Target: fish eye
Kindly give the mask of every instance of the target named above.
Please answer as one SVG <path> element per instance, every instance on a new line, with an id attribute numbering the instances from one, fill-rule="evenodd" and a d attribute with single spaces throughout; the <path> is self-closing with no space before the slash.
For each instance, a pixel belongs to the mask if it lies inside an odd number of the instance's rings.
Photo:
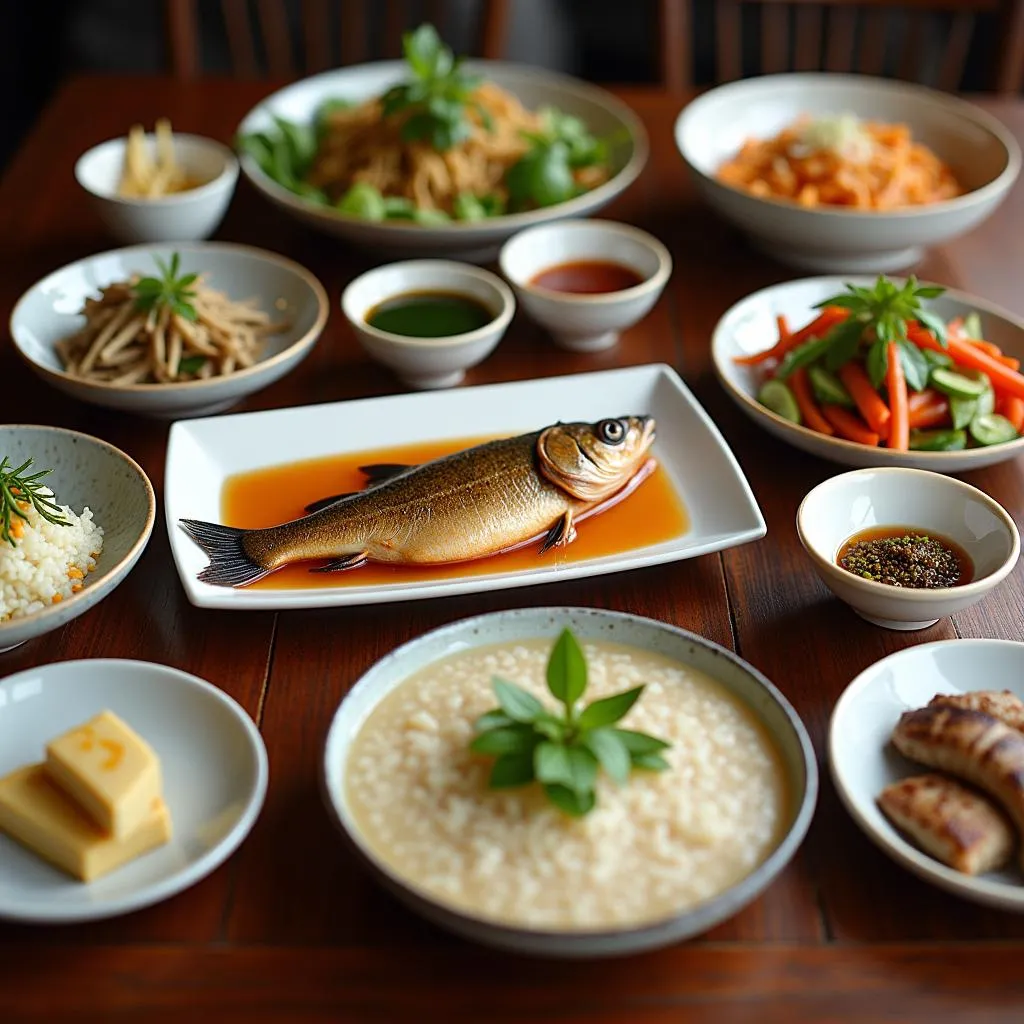
<path id="1" fill-rule="evenodd" d="M 617 445 L 622 443 L 626 436 L 626 429 L 622 421 L 615 419 L 608 419 L 599 422 L 597 431 L 599 438 L 605 443 L 612 445 Z"/>

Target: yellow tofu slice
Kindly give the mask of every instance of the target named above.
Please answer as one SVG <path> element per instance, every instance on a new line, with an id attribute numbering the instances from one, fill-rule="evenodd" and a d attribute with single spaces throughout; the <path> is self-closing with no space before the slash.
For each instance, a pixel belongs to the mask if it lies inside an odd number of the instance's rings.
<path id="1" fill-rule="evenodd" d="M 103 831 L 109 832 L 116 838 L 124 838 L 135 832 L 151 813 L 153 800 L 161 796 L 162 783 L 160 763 L 150 746 L 114 713 L 106 711 L 50 742 L 46 748 L 46 767 L 53 780 L 67 792 Z"/>
<path id="2" fill-rule="evenodd" d="M 167 843 L 173 834 L 170 813 L 162 800 L 156 797 L 147 810 L 147 816 L 133 833 L 120 839 L 103 832 L 52 780 L 43 764 L 21 767 L 0 780 L 0 830 L 65 872 L 85 882 L 95 880 L 145 853 Z"/>

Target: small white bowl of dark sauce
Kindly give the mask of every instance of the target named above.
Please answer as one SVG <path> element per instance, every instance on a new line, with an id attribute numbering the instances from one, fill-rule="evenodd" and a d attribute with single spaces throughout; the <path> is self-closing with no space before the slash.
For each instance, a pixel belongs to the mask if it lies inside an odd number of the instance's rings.
<path id="1" fill-rule="evenodd" d="M 1020 554 L 1020 539 L 1014 520 L 1000 504 L 978 489 L 952 477 L 916 469 L 892 467 L 852 471 L 829 478 L 808 493 L 797 511 L 797 532 L 820 578 L 834 593 L 866 621 L 894 630 L 920 630 L 972 605 L 994 589 L 1012 571 Z"/>
<path id="2" fill-rule="evenodd" d="M 672 272 L 671 254 L 660 241 L 642 230 L 617 222 L 597 220 L 569 220 L 540 225 L 517 234 L 504 245 L 499 260 L 502 273 L 512 285 L 525 311 L 548 331 L 560 347 L 579 352 L 595 352 L 612 347 L 618 342 L 620 333 L 643 319 L 657 302 Z"/>
<path id="3" fill-rule="evenodd" d="M 508 326 L 515 309 L 515 298 L 506 284 L 494 274 L 474 266 L 447 260 L 413 260 L 384 265 L 360 275 L 350 283 L 341 296 L 341 307 L 364 349 L 375 359 L 391 368 L 404 382 L 416 389 L 446 388 L 462 383 L 467 369 L 480 363 L 494 350 Z"/>

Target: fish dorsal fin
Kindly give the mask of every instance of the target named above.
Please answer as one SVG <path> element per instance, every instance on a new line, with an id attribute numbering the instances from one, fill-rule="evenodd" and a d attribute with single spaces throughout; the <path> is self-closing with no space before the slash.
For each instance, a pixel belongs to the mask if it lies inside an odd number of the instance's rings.
<path id="1" fill-rule="evenodd" d="M 367 484 L 371 486 L 388 480 L 416 467 L 408 464 L 378 463 L 358 467 L 360 471 L 366 478 Z"/>

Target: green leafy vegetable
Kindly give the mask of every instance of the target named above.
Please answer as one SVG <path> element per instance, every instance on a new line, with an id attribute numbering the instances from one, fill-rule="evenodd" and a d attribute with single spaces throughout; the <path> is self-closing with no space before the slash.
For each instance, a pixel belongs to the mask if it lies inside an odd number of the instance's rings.
<path id="1" fill-rule="evenodd" d="M 378 189 L 366 182 L 357 182 L 337 201 L 336 208 L 341 212 L 346 213 L 369 220 L 378 221 L 385 219 L 387 211 L 384 198 Z"/>
<path id="2" fill-rule="evenodd" d="M 194 374 L 198 372 L 207 361 L 209 357 L 202 355 L 191 355 L 181 359 L 179 363 L 179 373 L 184 374 Z"/>
<path id="3" fill-rule="evenodd" d="M 52 499 L 52 491 L 39 481 L 53 471 L 49 468 L 26 475 L 34 461 L 30 458 L 16 468 L 12 466 L 6 455 L 0 462 L 0 539 L 15 547 L 15 538 L 11 530 L 14 517 L 26 521 L 30 518 L 21 505 L 27 503 L 46 521 L 52 524 L 63 526 L 71 525 L 60 506 Z"/>
<path id="4" fill-rule="evenodd" d="M 577 187 L 569 160 L 569 147 L 564 141 L 555 140 L 537 144 L 506 172 L 505 183 L 512 208 L 545 207 L 564 202 L 576 195 Z"/>
<path id="5" fill-rule="evenodd" d="M 537 697 L 513 683 L 495 677 L 491 682 L 500 707 L 484 714 L 475 722 L 476 734 L 469 748 L 476 753 L 496 757 L 489 780 L 490 788 L 509 788 L 539 781 L 549 801 L 570 816 L 580 817 L 596 806 L 595 781 L 601 768 L 615 783 L 624 784 L 633 768 L 660 771 L 670 766 L 661 753 L 670 747 L 666 742 L 643 733 L 614 727 L 642 696 L 643 686 L 599 699 L 580 709 L 579 704 L 587 688 L 587 665 L 582 649 L 568 628 L 559 635 L 549 656 L 546 679 L 549 692 L 564 706 L 560 715 L 552 714 Z"/>
<path id="6" fill-rule="evenodd" d="M 907 386 L 916 391 L 922 391 L 928 384 L 931 367 L 922 350 L 911 342 L 906 340 L 897 341 L 897 347 Z"/>
<path id="7" fill-rule="evenodd" d="M 198 316 L 192 302 L 195 298 L 194 284 L 199 276 L 195 272 L 179 276 L 180 258 L 178 253 L 174 253 L 167 264 L 159 258 L 154 258 L 160 273 L 159 277 L 143 277 L 134 284 L 133 289 L 136 307 L 141 311 L 159 310 L 166 307 L 174 314 L 190 321 L 196 321 Z"/>

